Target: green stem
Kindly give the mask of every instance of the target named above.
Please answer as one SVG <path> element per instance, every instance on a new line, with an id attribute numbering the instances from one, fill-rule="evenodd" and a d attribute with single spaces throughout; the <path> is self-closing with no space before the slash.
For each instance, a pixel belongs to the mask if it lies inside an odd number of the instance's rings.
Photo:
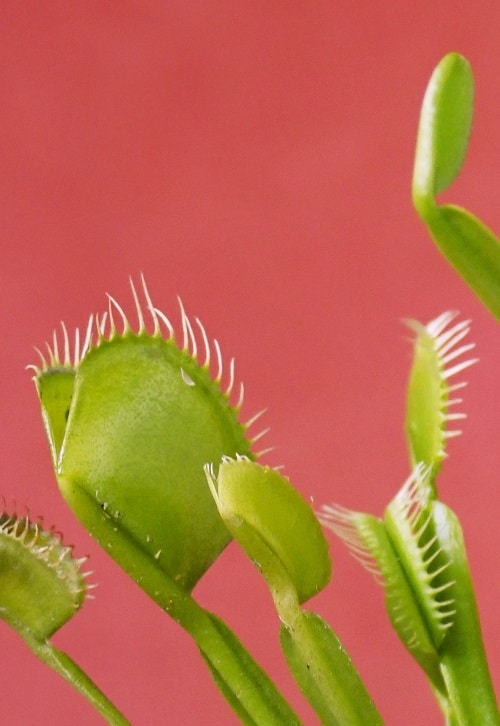
<path id="1" fill-rule="evenodd" d="M 463 726 L 499 726 L 500 718 L 486 658 L 481 632 L 478 613 L 460 525 L 452 511 L 440 503 L 436 503 L 435 512 L 435 523 L 439 538 L 450 560 L 447 575 L 454 583 L 448 592 L 450 596 L 454 598 L 456 611 L 452 627 L 446 636 L 439 650 L 441 669 L 448 693 L 450 708 L 449 721 Z"/>
<path id="2" fill-rule="evenodd" d="M 432 198 L 421 199 L 417 209 L 434 241 L 444 256 L 495 317 L 500 321 L 500 242 L 493 232 L 471 213 L 455 205 L 437 206 Z"/>
<path id="3" fill-rule="evenodd" d="M 80 490 L 73 493 L 78 499 L 79 518 L 104 549 L 112 553 L 115 560 L 150 597 L 186 631 L 193 637 L 219 688 L 230 705 L 244 723 L 253 726 L 263 724 L 267 726 L 300 726 L 300 720 L 268 676 L 256 663 L 235 635 L 216 616 L 199 606 L 188 591 L 172 580 L 140 545 L 111 520 L 104 517 L 102 511 L 88 495 Z"/>
<path id="4" fill-rule="evenodd" d="M 216 484 L 211 471 L 207 471 L 207 479 L 218 508 L 231 533 L 258 568 L 267 583 L 281 622 L 280 637 L 282 648 L 291 671 L 301 690 L 323 722 L 327 725 L 380 726 L 382 721 L 359 675 L 339 640 L 327 624 L 316 614 L 302 610 L 301 605 L 325 586 L 329 579 L 331 567 L 327 545 L 319 523 L 310 507 L 286 479 L 274 470 L 243 460 L 226 461 L 221 464 Z"/>
<path id="5" fill-rule="evenodd" d="M 328 625 L 315 613 L 300 610 L 292 625 L 281 625 L 281 641 L 288 663 L 297 682 L 324 724 L 329 726 L 349 724 L 349 726 L 381 726 L 382 720 L 349 656 L 338 638 Z"/>
<path id="6" fill-rule="evenodd" d="M 89 701 L 92 705 L 106 720 L 112 726 L 130 726 L 130 722 L 123 716 L 82 669 L 66 654 L 56 648 L 48 641 L 41 642 L 23 633 L 25 640 L 33 652 L 45 663 L 51 667 L 65 679 Z"/>
<path id="7" fill-rule="evenodd" d="M 174 583 L 158 568 L 150 562 L 151 568 L 144 562 L 141 566 L 142 579 L 141 585 L 165 611 L 175 619 L 194 639 L 218 686 L 228 702 L 244 723 L 253 725 L 264 724 L 268 726 L 291 726 L 300 724 L 300 720 L 265 673 L 254 661 L 238 639 L 227 626 L 213 614 L 199 606 L 193 598 Z"/>
<path id="8" fill-rule="evenodd" d="M 291 671 L 300 688 L 324 724 L 331 726 L 382 726 L 382 720 L 358 672 L 339 639 L 327 623 L 315 613 L 302 609 L 296 591 L 285 570 L 279 567 L 262 567 L 269 585 L 274 602 L 282 624 L 280 630 L 281 645 Z M 265 558 L 261 556 L 259 561 L 264 562 Z"/>

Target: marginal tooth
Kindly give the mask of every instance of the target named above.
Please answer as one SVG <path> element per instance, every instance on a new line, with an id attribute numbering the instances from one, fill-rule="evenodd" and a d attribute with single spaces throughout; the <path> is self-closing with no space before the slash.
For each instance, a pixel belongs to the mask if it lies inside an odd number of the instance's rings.
<path id="1" fill-rule="evenodd" d="M 151 315 L 153 320 L 154 328 L 153 334 L 158 335 L 160 331 L 158 317 L 146 284 L 145 278 L 143 273 L 141 271 L 141 280 L 144 296 L 146 301 L 146 305 Z"/>
<path id="2" fill-rule="evenodd" d="M 463 431 L 459 430 L 454 430 L 452 431 L 444 431 L 443 433 L 443 437 L 447 439 L 456 437 L 461 435 Z"/>
<path id="3" fill-rule="evenodd" d="M 39 367 L 33 364 L 29 364 L 25 366 L 25 370 L 31 370 L 34 372 L 34 376 L 32 378 L 33 381 L 35 381 L 41 373 L 42 371 Z"/>
<path id="4" fill-rule="evenodd" d="M 145 328 L 145 323 L 141 306 L 132 278 L 130 276 L 129 280 L 136 310 L 138 319 L 138 334 L 144 333 Z"/>
<path id="5" fill-rule="evenodd" d="M 456 398 L 452 399 L 448 399 L 445 403 L 444 406 L 449 407 L 455 405 L 461 404 L 463 403 L 463 399 L 461 398 Z"/>
<path id="6" fill-rule="evenodd" d="M 476 358 L 474 359 L 470 359 L 457 364 L 448 369 L 443 372 L 443 378 L 447 379 L 456 374 L 466 369 L 476 363 L 480 359 Z"/>
<path id="7" fill-rule="evenodd" d="M 457 315 L 457 311 L 448 311 L 443 313 L 433 320 L 431 321 L 425 326 L 428 332 L 435 338 L 442 332 Z"/>
<path id="8" fill-rule="evenodd" d="M 67 329 L 63 321 L 61 321 L 61 327 L 63 332 L 64 350 L 64 358 L 63 365 L 67 367 L 71 366 L 70 351 L 70 347 L 68 334 Z"/>
<path id="9" fill-rule="evenodd" d="M 433 571 L 428 573 L 428 581 L 431 582 L 439 575 L 443 573 L 451 565 L 451 561 L 452 560 L 448 561 L 440 567 Z M 454 582 L 450 581 L 440 586 L 432 588 L 434 594 L 438 594 L 449 588 Z M 438 607 L 439 605 L 442 603 L 438 603 Z"/>
<path id="10" fill-rule="evenodd" d="M 48 355 L 48 363 L 51 368 L 55 365 L 56 360 L 54 352 L 50 346 L 48 342 L 44 342 L 47 349 Z"/>
<path id="11" fill-rule="evenodd" d="M 475 343 L 471 343 L 466 345 L 462 346 L 455 350 L 453 350 L 441 359 L 443 364 L 446 365 L 450 362 L 458 357 L 463 354 L 475 348 Z"/>
<path id="12" fill-rule="evenodd" d="M 160 321 L 164 324 L 168 331 L 169 335 L 169 340 L 173 340 L 175 337 L 174 329 L 173 326 L 167 317 L 162 311 L 157 308 L 154 308 L 155 313 L 158 317 Z"/>
<path id="13" fill-rule="evenodd" d="M 188 337 L 187 316 L 181 299 L 179 296 L 177 297 L 181 312 L 181 316 L 182 330 L 183 337 L 182 350 L 188 352 Z"/>
<path id="14" fill-rule="evenodd" d="M 92 333 L 94 320 L 94 316 L 91 314 L 88 322 L 84 341 L 81 352 L 81 360 L 85 356 L 91 345 Z"/>
<path id="15" fill-rule="evenodd" d="M 445 601 L 438 601 L 437 605 L 440 609 L 451 605 L 455 605 L 455 599 L 453 598 Z M 448 587 L 452 584 L 455 584 L 453 583 L 447 583 L 446 587 Z"/>
<path id="16" fill-rule="evenodd" d="M 235 361 L 233 356 L 230 361 L 230 365 L 229 382 L 225 392 L 227 396 L 229 396 L 232 390 L 234 383 L 234 371 Z"/>
<path id="17" fill-rule="evenodd" d="M 433 561 L 443 552 L 442 548 L 437 548 L 428 558 L 422 561 L 424 565 L 427 569 Z M 426 544 L 421 550 L 423 554 L 430 549 L 429 544 Z M 433 546 L 437 540 L 437 535 L 430 540 Z"/>
<path id="18" fill-rule="evenodd" d="M 105 332 L 106 324 L 108 320 L 108 312 L 105 310 L 100 319 L 97 313 L 95 319 L 98 336 L 101 340 L 105 338 Z"/>
<path id="19" fill-rule="evenodd" d="M 245 394 L 244 386 L 243 382 L 240 382 L 240 390 L 238 400 L 234 408 L 238 411 L 241 409 L 244 401 L 244 392 Z"/>
<path id="20" fill-rule="evenodd" d="M 95 325 L 95 329 L 97 336 L 97 342 L 100 342 L 101 335 L 100 326 L 100 321 L 101 317 L 99 313 L 97 313 L 96 312 L 94 321 Z"/>
<path id="21" fill-rule="evenodd" d="M 108 301 L 109 316 L 110 318 L 111 334 L 118 333 L 118 331 L 114 320 L 112 311 L 113 307 L 117 310 L 122 320 L 123 327 L 121 335 L 123 335 L 130 330 L 129 322 L 122 308 L 118 303 L 112 296 L 107 293 Z"/>
<path id="22" fill-rule="evenodd" d="M 464 388 L 468 385 L 468 381 L 463 381 L 451 385 L 447 387 L 448 393 L 450 393 Z"/>
<path id="23" fill-rule="evenodd" d="M 112 305 L 111 307 L 111 302 L 109 298 L 109 294 L 107 294 L 108 296 L 108 312 L 110 324 L 111 334 L 112 337 L 117 331 L 116 324 L 114 319 Z"/>
<path id="24" fill-rule="evenodd" d="M 53 365 L 60 362 L 60 357 L 58 347 L 58 340 L 56 331 L 54 329 L 53 334 L 53 359 L 52 363 Z"/>
<path id="25" fill-rule="evenodd" d="M 244 429 L 249 429 L 260 417 L 266 413 L 268 409 L 264 408 L 257 413 L 244 424 Z"/>
<path id="26" fill-rule="evenodd" d="M 276 450 L 276 449 L 275 445 L 270 447 L 266 448 L 255 453 L 256 458 L 259 459 L 265 455 Z"/>
<path id="27" fill-rule="evenodd" d="M 204 465 L 203 468 L 206 476 L 212 478 L 210 479 L 215 479 L 214 465 L 213 462 L 209 462 Z"/>
<path id="28" fill-rule="evenodd" d="M 252 444 L 253 444 L 259 440 L 270 431 L 270 427 L 268 427 L 255 436 L 251 439 Z"/>
<path id="29" fill-rule="evenodd" d="M 216 351 L 217 361 L 217 366 L 218 366 L 216 375 L 215 380 L 218 384 L 220 381 L 222 376 L 222 372 L 223 368 L 221 351 L 219 343 L 215 338 L 213 342 L 214 343 L 214 347 Z"/>
<path id="30" fill-rule="evenodd" d="M 208 368 L 210 361 L 210 347 L 207 335 L 204 327 L 198 317 L 195 317 L 195 321 L 197 324 L 201 332 L 204 345 L 205 353 L 205 359 L 202 365 L 203 368 Z"/>
<path id="31" fill-rule="evenodd" d="M 178 301 L 181 311 L 183 338 L 183 350 L 189 353 L 189 343 L 191 343 L 191 356 L 196 360 L 197 354 L 197 345 L 192 326 L 190 321 L 185 311 L 181 298 L 178 296 Z"/>
<path id="32" fill-rule="evenodd" d="M 467 418 L 467 414 L 465 413 L 449 413 L 447 414 L 446 415 L 446 419 L 447 421 L 458 420 L 462 420 Z"/>
<path id="33" fill-rule="evenodd" d="M 436 348 L 437 348 L 442 356 L 451 348 L 463 339 L 470 331 L 470 321 L 468 320 L 457 324 L 456 326 L 445 332 L 435 339 Z"/>
<path id="34" fill-rule="evenodd" d="M 34 347 L 34 349 L 38 355 L 40 357 L 41 361 L 42 370 L 46 370 L 48 366 L 47 362 L 43 354 L 39 348 L 38 347 Z"/>

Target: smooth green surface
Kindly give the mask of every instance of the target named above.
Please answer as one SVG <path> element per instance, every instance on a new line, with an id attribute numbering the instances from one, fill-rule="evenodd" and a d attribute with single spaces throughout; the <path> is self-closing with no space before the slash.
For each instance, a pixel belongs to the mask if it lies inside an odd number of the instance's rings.
<path id="1" fill-rule="evenodd" d="M 280 630 L 281 644 L 289 666 L 302 691 L 317 713 L 323 724 L 345 726 L 382 726 L 382 720 L 348 654 L 338 638 L 326 622 L 315 613 L 303 611 L 290 628 L 282 624 Z"/>
<path id="2" fill-rule="evenodd" d="M 71 658 L 55 648 L 47 639 L 68 622 L 83 604 L 86 588 L 80 568 L 83 561 L 74 560 L 71 548 L 63 545 L 59 537 L 52 531 L 43 530 L 39 523 L 32 523 L 27 518 L 1 513 L 0 518 L 0 617 L 16 630 L 35 654 L 74 686 L 112 726 L 127 726 L 128 722 L 100 690 Z"/>
<path id="3" fill-rule="evenodd" d="M 429 510 L 422 506 L 422 512 L 418 519 L 419 524 L 423 522 L 421 529 L 416 529 L 406 514 L 396 498 L 391 503 L 386 510 L 384 520 L 388 534 L 412 590 L 415 602 L 421 613 L 434 648 L 438 649 L 446 634 L 446 626 L 441 620 L 439 608 L 439 601 L 434 591 L 432 574 L 439 565 L 445 564 L 437 556 L 431 559 L 437 552 L 437 546 L 427 550 L 426 545 L 433 538 L 427 523 L 427 518 L 432 511 L 434 501 L 428 504 Z"/>
<path id="4" fill-rule="evenodd" d="M 70 548 L 63 546 L 59 538 L 26 519 L 5 514 L 0 514 L 0 617 L 7 622 L 23 636 L 27 635 L 40 641 L 50 637 L 69 620 L 82 605 L 85 597 L 85 586 L 79 563 L 72 556 Z"/>
<path id="5" fill-rule="evenodd" d="M 468 211 L 454 205 L 439 206 L 435 196 L 449 186 L 460 170 L 466 153 L 472 119 L 473 107 L 473 81 L 472 72 L 467 60 L 454 52 L 443 58 L 433 73 L 424 97 L 419 125 L 415 158 L 412 191 L 414 205 L 419 215 L 426 225 L 432 238 L 445 257 L 495 317 L 500 320 L 500 242 L 494 233 Z"/>
<path id="6" fill-rule="evenodd" d="M 170 577 L 190 590 L 227 544 L 230 538 L 207 488 L 202 466 L 208 461 L 218 461 L 223 454 L 250 453 L 249 444 L 233 410 L 215 382 L 187 353 L 179 350 L 173 342 L 149 336 L 129 334 L 102 342 L 88 353 L 76 370 L 73 392 L 62 444 L 51 437 L 60 430 L 61 402 L 66 392 L 67 380 L 49 371 L 38 376 L 38 387 L 52 447 L 57 452 L 56 473 L 63 496 L 79 518 L 74 492 L 80 489 L 86 492 L 102 510 L 102 532 L 107 524 L 121 528 L 153 557 Z M 102 544 L 99 526 L 91 533 Z M 61 391 L 59 399 L 54 391 L 59 380 Z M 186 384 L 186 374 L 193 383 Z"/>
<path id="7" fill-rule="evenodd" d="M 432 469 L 433 478 L 438 471 L 445 454 L 446 443 L 445 434 L 445 407 L 448 395 L 448 388 L 443 375 L 443 365 L 434 343 L 434 338 L 423 325 L 412 321 L 410 325 L 417 334 L 414 343 L 414 356 L 408 385 L 407 400 L 406 431 L 409 444 L 412 467 L 421 462 Z"/>
<path id="8" fill-rule="evenodd" d="M 472 122 L 474 93 L 474 83 L 470 65 L 464 57 L 456 53 L 449 53 L 439 63 L 432 74 L 425 93 L 420 118 L 415 159 L 413 186 L 414 199 L 417 209 L 422 198 L 426 199 L 443 191 L 453 182 L 460 170 L 466 154 Z"/>
<path id="9" fill-rule="evenodd" d="M 448 261 L 479 298 L 496 319 L 500 321 L 500 242 L 496 235 L 479 220 L 466 210 L 453 205 L 444 205 L 422 216 L 433 239 Z"/>
<path id="10" fill-rule="evenodd" d="M 65 653 L 57 649 L 48 642 L 31 641 L 27 638 L 27 643 L 33 651 L 41 660 L 52 668 L 82 694 L 111 726 L 131 726 L 130 722 L 123 716 L 81 668 Z"/>
<path id="11" fill-rule="evenodd" d="M 453 584 L 447 591 L 447 598 L 453 598 L 455 610 L 453 628 L 449 631 L 440 648 L 441 669 L 449 696 L 450 713 L 457 723 L 463 726 L 499 726 L 500 718 L 486 659 L 482 638 L 477 607 L 464 544 L 461 526 L 455 514 L 441 502 L 435 502 L 433 509 L 433 524 L 441 547 L 451 565 L 443 576 Z"/>
<path id="12" fill-rule="evenodd" d="M 223 460 L 216 479 L 207 467 L 207 479 L 220 513 L 235 538 L 266 579 L 281 622 L 280 639 L 287 662 L 301 690 L 324 724 L 343 724 L 376 725 L 381 724 L 380 716 L 346 651 L 329 626 L 315 614 L 301 609 L 300 604 L 324 587 L 330 578 L 330 563 L 326 542 L 319 523 L 310 507 L 291 485 L 289 481 L 277 471 L 253 462 L 241 460 Z"/>
<path id="13" fill-rule="evenodd" d="M 173 340 L 164 340 L 158 335 L 128 333 L 122 336 L 114 334 L 110 340 L 100 339 L 78 365 L 73 380 L 46 366 L 37 375 L 36 381 L 59 484 L 64 497 L 87 530 L 144 591 L 192 635 L 226 699 L 245 723 L 281 726 L 301 723 L 269 678 L 253 660 L 235 636 L 217 618 L 197 605 L 189 592 L 230 540 L 230 535 L 218 513 L 205 479 L 203 464 L 237 452 L 252 456 L 248 439 L 218 382 L 184 350 L 180 350 Z"/>
<path id="14" fill-rule="evenodd" d="M 36 379 L 38 391 L 42 408 L 42 413 L 52 455 L 53 465 L 57 467 L 59 454 L 65 434 L 70 407 L 73 394 L 75 375 L 75 370 L 63 366 L 49 369 Z"/>
<path id="15" fill-rule="evenodd" d="M 277 726 L 300 723 L 296 715 L 267 675 L 253 660 L 242 644 L 216 616 L 199 606 L 189 592 L 165 573 L 156 559 L 152 557 L 120 527 L 111 526 L 108 521 L 102 545 L 142 589 L 194 639 L 205 661 L 209 666 L 217 684 L 228 702 L 238 715 L 246 714 L 245 723 L 270 724 Z M 75 494 L 77 507 L 82 517 L 88 524 L 89 531 L 102 530 L 102 512 L 92 497 L 82 490 L 76 490 Z"/>
<path id="16" fill-rule="evenodd" d="M 263 705 L 256 709 L 254 702 L 249 710 L 240 694 L 240 689 L 234 688 L 239 676 L 237 671 L 232 681 L 227 679 L 226 669 L 220 666 L 220 660 L 215 657 L 201 646 L 200 651 L 211 671 L 220 689 L 243 723 L 258 726 L 264 722 L 270 726 L 300 726 L 301 722 L 297 716 L 283 699 L 278 697 L 275 686 L 248 655 L 239 641 L 225 623 L 211 613 L 207 613 L 215 631 L 219 633 L 221 640 L 232 654 L 234 661 L 245 674 L 245 679 L 253 681 L 256 691 Z"/>
<path id="17" fill-rule="evenodd" d="M 232 535 L 249 554 L 272 587 L 278 578 L 284 588 L 287 578 L 299 603 L 303 603 L 326 586 L 331 576 L 331 563 L 328 552 L 328 545 L 320 525 L 311 508 L 285 477 L 275 470 L 250 461 L 240 460 L 226 460 L 220 464 L 218 475 L 212 491 L 220 513 Z"/>
<path id="18" fill-rule="evenodd" d="M 366 548 L 366 552 L 376 563 L 382 575 L 386 607 L 392 624 L 401 641 L 424 670 L 436 691 L 441 693 L 445 688 L 439 668 L 439 658 L 426 623 L 409 579 L 402 566 L 400 554 L 394 547 L 385 524 L 382 520 L 367 514 L 353 512 L 349 514 L 351 524 L 355 528 L 362 544 Z"/>

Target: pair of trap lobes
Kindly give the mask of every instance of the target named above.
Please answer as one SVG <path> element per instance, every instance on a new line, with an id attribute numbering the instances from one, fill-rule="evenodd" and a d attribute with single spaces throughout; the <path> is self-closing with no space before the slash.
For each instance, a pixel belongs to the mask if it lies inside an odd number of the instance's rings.
<path id="1" fill-rule="evenodd" d="M 206 359 L 200 365 L 193 329 L 182 307 L 183 348 L 177 346 L 169 320 L 154 308 L 144 284 L 146 304 L 153 317 L 154 332 L 147 332 L 141 306 L 133 288 L 139 319 L 139 331 L 133 332 L 121 308 L 111 298 L 109 318 L 94 325 L 90 323 L 81 354 L 76 352 L 72 363 L 66 336 L 62 361 L 56 343 L 34 373 L 59 485 L 65 499 L 93 536 L 109 551 L 112 546 L 110 533 L 119 529 L 151 557 L 166 574 L 185 589 L 191 589 L 229 542 L 230 536 L 218 513 L 203 470 L 207 462 L 218 464 L 223 456 L 243 455 L 254 459 L 246 432 L 251 422 L 245 425 L 239 423 L 238 414 L 243 398 L 233 407 L 229 399 L 234 384 L 234 368 L 231 362 L 229 384 L 225 392 L 221 387 L 222 366 L 219 345 L 214 343 L 218 370 L 212 379 L 210 372 L 210 347 L 201 324 Z M 112 315 L 113 305 L 123 319 L 124 331 L 118 331 Z M 164 322 L 169 334 L 163 338 L 159 323 Z M 119 560 L 119 552 L 109 553 Z"/>

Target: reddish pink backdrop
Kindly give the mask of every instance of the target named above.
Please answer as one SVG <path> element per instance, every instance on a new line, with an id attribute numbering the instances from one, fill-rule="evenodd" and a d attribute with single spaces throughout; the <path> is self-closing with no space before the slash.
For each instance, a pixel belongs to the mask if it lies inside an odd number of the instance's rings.
<path id="1" fill-rule="evenodd" d="M 234 354 L 247 390 L 246 414 L 268 406 L 269 443 L 278 446 L 268 463 L 283 463 L 295 486 L 317 503 L 333 500 L 379 514 L 408 472 L 403 429 L 405 385 L 411 353 L 400 318 L 409 315 L 425 321 L 451 307 L 472 318 L 481 363 L 470 374 L 465 435 L 455 442 L 442 476 L 441 492 L 463 520 L 494 681 L 500 686 L 498 535 L 499 500 L 499 328 L 441 259 L 412 210 L 409 191 L 416 124 L 423 90 L 433 66 L 446 51 L 459 50 L 471 59 L 477 80 L 476 121 L 468 161 L 449 198 L 470 207 L 499 231 L 500 8 L 497 2 L 326 2 L 313 0 L 260 2 L 108 1 L 34 3 L 3 0 L 0 25 L 1 253 L 2 493 L 64 531 L 79 555 L 90 554 L 98 594 L 54 640 L 75 657 L 137 726 L 236 723 L 188 638 L 101 553 L 62 502 L 54 480 L 34 390 L 24 367 L 62 317 L 70 327 L 85 323 L 89 312 L 103 308 L 105 290 L 129 305 L 128 276 L 144 271 L 157 304 L 175 317 L 177 294 L 220 340 L 227 357 Z M 387 623 L 380 590 L 332 538 L 333 584 L 312 603 L 333 625 L 351 653 L 388 724 L 432 725 L 442 723 L 421 673 L 400 646 Z M 200 600 L 226 618 L 277 681 L 309 725 L 316 722 L 288 676 L 277 643 L 277 621 L 264 586 L 236 547 L 232 545 L 195 591 Z M 0 622 L 2 720 L 11 726 L 102 722 L 80 696 L 32 656 L 16 635 Z"/>

